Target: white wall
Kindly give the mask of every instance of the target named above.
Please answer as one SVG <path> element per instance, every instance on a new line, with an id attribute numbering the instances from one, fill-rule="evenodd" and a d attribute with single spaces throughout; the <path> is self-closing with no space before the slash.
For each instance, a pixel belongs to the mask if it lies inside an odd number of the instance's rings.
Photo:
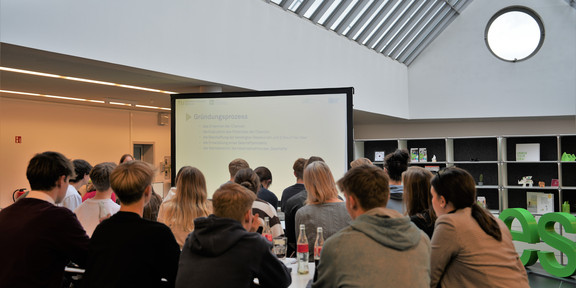
<path id="1" fill-rule="evenodd" d="M 165 156 L 170 156 L 170 126 L 157 126 L 157 112 L 146 112 L 57 103 L 43 102 L 5 98 L 0 97 L 0 164 L 0 207 L 5 207 L 12 203 L 12 192 L 18 188 L 30 188 L 25 174 L 28 161 L 37 153 L 48 151 L 57 151 L 72 159 L 84 159 L 93 165 L 103 162 L 113 162 L 118 163 L 120 156 L 126 153 L 132 153 L 132 142 L 154 143 L 154 163 L 157 168 Z M 158 173 L 156 182 L 170 182 Z M 15 136 L 21 136 L 23 141 L 19 144 L 15 143 Z"/>
<path id="2" fill-rule="evenodd" d="M 566 0 L 526 0 L 522 1 L 506 0 L 484 0 L 472 2 L 464 11 L 419 57 L 409 68 L 410 119 L 509 117 L 542 116 L 574 115 L 576 110 L 576 25 L 576 9 L 569 7 Z M 545 29 L 545 41 L 539 52 L 530 59 L 515 63 L 511 63 L 499 60 L 491 54 L 484 42 L 484 31 L 489 20 L 497 11 L 512 5 L 522 5 L 533 9 L 541 16 Z"/>
<path id="3" fill-rule="evenodd" d="M 401 117 L 408 117 L 407 95 L 407 68 L 403 65 L 311 23 L 284 11 L 278 7 L 259 0 L 181 0 L 165 1 L 143 0 L 92 0 L 84 1 L 62 0 L 0 0 L 0 41 L 7 43 L 193 78 L 257 90 L 270 90 L 308 88 L 355 87 L 355 109 Z"/>

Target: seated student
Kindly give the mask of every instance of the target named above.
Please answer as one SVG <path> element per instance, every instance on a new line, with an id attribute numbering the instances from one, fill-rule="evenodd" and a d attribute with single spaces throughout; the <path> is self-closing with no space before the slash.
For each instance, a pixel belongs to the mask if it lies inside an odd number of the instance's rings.
<path id="1" fill-rule="evenodd" d="M 402 214 L 404 214 L 403 194 L 402 173 L 407 170 L 410 159 L 410 155 L 406 149 L 398 149 L 394 152 L 386 155 L 384 163 L 384 169 L 388 175 L 390 180 L 390 200 L 387 205 L 388 208 L 396 210 Z"/>
<path id="2" fill-rule="evenodd" d="M 387 175 L 381 168 L 371 165 L 363 165 L 351 169 L 337 183 L 340 189 L 345 194 L 347 209 L 353 220 L 350 225 L 327 239 L 323 247 L 317 271 L 317 278 L 311 287 L 430 287 L 430 266 L 427 262 L 430 258 L 430 242 L 427 236 L 410 222 L 409 218 L 403 216 L 395 210 L 386 208 L 390 190 Z M 465 286 L 446 286 L 450 287 L 467 287 Z"/>
<path id="3" fill-rule="evenodd" d="M 404 190 L 405 214 L 409 216 L 411 220 L 416 226 L 422 230 L 431 238 L 433 234 L 436 215 L 432 207 L 430 189 L 431 191 L 431 185 L 430 183 L 433 176 L 431 172 L 424 168 L 416 166 L 408 168 L 402 175 Z"/>
<path id="4" fill-rule="evenodd" d="M 308 165 L 304 171 L 304 182 L 308 197 L 306 201 L 306 205 L 297 211 L 295 219 L 295 232 L 301 224 L 305 225 L 307 238 L 309 243 L 308 248 L 311 256 L 314 252 L 314 247 L 317 231 L 317 227 L 322 227 L 324 238 L 327 239 L 334 234 L 343 228 L 349 225 L 351 220 L 350 216 L 347 212 L 345 202 L 338 198 L 338 191 L 332 174 L 330 169 L 326 163 L 321 161 L 317 161 Z M 313 261 L 313 257 L 310 257 L 310 261 Z"/>
<path id="5" fill-rule="evenodd" d="M 110 196 L 113 192 L 110 183 L 110 174 L 116 166 L 116 164 L 111 162 L 104 162 L 96 165 L 90 173 L 90 177 L 97 192 L 93 198 L 88 199 L 75 209 L 74 212 L 90 238 L 97 225 L 103 220 L 118 212 L 120 206 L 113 201 Z"/>
<path id="6" fill-rule="evenodd" d="M 304 189 L 287 200 L 285 207 L 285 227 L 287 240 L 288 244 L 287 251 L 287 255 L 293 255 L 296 251 L 297 232 L 295 229 L 296 214 L 300 208 L 304 206 L 308 196 L 306 189 Z M 309 165 L 317 161 L 325 162 L 321 157 L 317 156 L 312 156 L 306 160 L 303 167 L 303 171 Z"/>
<path id="7" fill-rule="evenodd" d="M 87 263 L 83 281 L 84 287 L 174 287 L 180 252 L 179 247 L 170 229 L 164 224 L 147 220 L 142 218 L 144 207 L 151 197 L 154 173 L 150 165 L 141 161 L 128 161 L 115 168 L 110 177 L 111 187 L 116 193 L 121 203 L 120 211 L 104 221 L 97 226 L 91 238 Z"/>
<path id="8" fill-rule="evenodd" d="M 438 216 L 432 240 L 431 263 L 431 287 L 529 287 L 526 271 L 515 249 L 509 229 L 502 221 L 494 217 L 486 210 L 476 203 L 476 184 L 474 179 L 466 170 L 456 167 L 448 167 L 440 171 L 431 181 L 432 206 Z"/>
<path id="9" fill-rule="evenodd" d="M 87 254 L 89 239 L 75 215 L 68 208 L 54 206 L 65 197 L 68 186 L 68 179 L 74 174 L 74 169 L 70 161 L 60 153 L 54 152 L 45 152 L 35 155 L 29 162 L 26 173 L 32 191 L 27 196 L 0 211 L 0 287 L 45 287 L 58 288 L 62 287 L 65 266 L 72 260 L 75 264 L 83 265 Z"/>
<path id="10" fill-rule="evenodd" d="M 282 228 L 281 223 L 277 215 L 277 210 L 269 203 L 261 199 L 256 198 L 252 205 L 254 215 L 258 215 L 261 220 L 262 226 L 259 230 L 261 234 L 265 217 L 269 217 L 269 223 L 273 238 L 274 237 L 284 235 L 284 232 Z M 235 182 L 243 186 L 256 195 L 259 187 L 260 187 L 259 178 L 257 174 L 250 168 L 246 168 L 241 170 L 236 173 Z"/>
<path id="11" fill-rule="evenodd" d="M 228 166 L 229 171 L 230 179 L 227 183 L 234 183 L 234 179 L 237 172 L 243 169 L 250 168 L 250 167 L 247 161 L 243 159 L 239 158 L 238 158 L 231 161 Z"/>
<path id="12" fill-rule="evenodd" d="M 70 179 L 68 189 L 66 195 L 62 201 L 57 206 L 65 207 L 73 211 L 82 203 L 82 197 L 79 191 L 81 187 L 87 184 L 90 179 L 89 174 L 93 167 L 86 161 L 81 159 L 77 159 L 72 161 L 73 166 L 76 177 Z"/>
<path id="13" fill-rule="evenodd" d="M 251 209 L 252 203 L 256 198 L 255 194 L 240 185 L 233 183 L 226 183 L 216 190 L 213 196 L 213 207 L 214 213 L 208 217 L 196 218 L 195 223 L 195 229 L 188 237 L 182 250 L 176 282 L 176 287 L 254 287 L 254 278 L 258 279 L 259 287 L 288 287 L 291 283 L 290 273 L 281 261 L 273 254 L 271 245 L 264 237 L 246 230 L 254 230 L 253 217 Z"/>
<path id="14" fill-rule="evenodd" d="M 258 176 L 261 184 L 257 194 L 257 198 L 261 199 L 269 203 L 276 209 L 278 208 L 278 199 L 276 195 L 272 192 L 268 190 L 272 183 L 272 175 L 270 170 L 266 167 L 260 166 L 253 170 Z"/>
<path id="15" fill-rule="evenodd" d="M 293 165 L 294 176 L 296 177 L 296 183 L 284 189 L 281 198 L 281 211 L 286 212 L 286 202 L 293 196 L 305 189 L 303 179 L 303 174 L 304 166 L 307 160 L 303 158 L 298 158 Z"/>

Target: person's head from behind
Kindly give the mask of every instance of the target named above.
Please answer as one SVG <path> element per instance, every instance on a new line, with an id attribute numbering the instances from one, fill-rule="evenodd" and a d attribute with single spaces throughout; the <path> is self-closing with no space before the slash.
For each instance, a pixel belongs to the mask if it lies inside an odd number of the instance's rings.
<path id="1" fill-rule="evenodd" d="M 175 198 L 182 200 L 176 202 L 190 203 L 194 203 L 198 204 L 203 203 L 207 201 L 207 192 L 206 181 L 204 176 L 202 172 L 198 169 L 194 167 L 188 166 L 183 166 L 179 171 L 176 187 L 177 187 L 177 192 Z"/>
<path id="2" fill-rule="evenodd" d="M 457 167 L 452 166 L 442 169 L 432 178 L 431 185 L 432 205 L 437 216 L 441 216 L 449 213 L 452 211 L 467 208 L 471 208 L 471 215 L 476 221 L 484 232 L 499 241 L 503 238 L 497 221 L 492 217 L 490 213 L 485 210 L 476 203 L 476 184 L 472 175 L 465 170 Z"/>
<path id="3" fill-rule="evenodd" d="M 311 156 L 306 160 L 303 168 L 305 169 L 307 167 L 311 164 L 318 161 L 322 162 L 326 162 L 321 157 L 317 156 Z"/>
<path id="4" fill-rule="evenodd" d="M 260 181 L 258 175 L 250 168 L 246 168 L 238 171 L 235 176 L 234 181 L 235 183 L 240 184 L 240 185 L 257 194 L 259 189 L 260 189 Z"/>
<path id="5" fill-rule="evenodd" d="M 250 167 L 247 161 L 243 159 L 239 158 L 238 158 L 231 161 L 228 166 L 231 181 L 233 180 L 238 171 L 242 170 L 243 169 L 250 168 Z"/>
<path id="6" fill-rule="evenodd" d="M 121 164 L 128 161 L 132 161 L 135 160 L 133 156 L 130 154 L 125 154 L 121 156 L 119 163 Z"/>
<path id="7" fill-rule="evenodd" d="M 109 162 L 105 162 L 96 165 L 90 172 L 90 176 L 92 183 L 97 192 L 103 192 L 107 191 L 110 187 L 110 175 L 117 166 L 115 163 Z"/>
<path id="8" fill-rule="evenodd" d="M 294 162 L 293 167 L 294 175 L 297 179 L 298 180 L 302 180 L 303 178 L 304 165 L 305 165 L 307 160 L 303 158 L 299 158 Z"/>
<path id="9" fill-rule="evenodd" d="M 129 161 L 119 165 L 112 172 L 110 176 L 110 184 L 116 195 L 122 204 L 129 205 L 137 202 L 144 197 L 148 197 L 148 201 L 151 194 L 151 186 L 154 176 L 154 172 L 150 164 L 138 160 L 134 161 Z"/>
<path id="10" fill-rule="evenodd" d="M 476 195 L 475 180 L 466 170 L 452 166 L 443 169 L 436 175 L 435 175 L 431 181 L 432 188 L 431 189 L 433 207 L 438 216 L 446 214 L 444 210 L 446 206 L 450 206 L 454 209 L 459 209 L 469 207 L 476 203 Z"/>
<path id="11" fill-rule="evenodd" d="M 391 181 L 396 181 L 400 182 L 402 179 L 402 173 L 407 170 L 410 157 L 408 151 L 404 149 L 397 149 L 396 151 L 390 154 L 386 155 L 384 162 L 384 167 Z"/>
<path id="12" fill-rule="evenodd" d="M 60 153 L 48 151 L 37 154 L 29 161 L 26 172 L 26 176 L 29 182 L 31 190 L 48 192 L 53 190 L 55 188 L 59 188 L 56 195 L 55 202 L 60 203 L 65 196 L 68 186 L 68 182 L 70 178 L 75 176 L 74 168 L 70 160 Z"/>
<path id="13" fill-rule="evenodd" d="M 322 161 L 315 161 L 307 166 L 304 171 L 304 184 L 308 194 L 307 199 L 307 204 L 322 204 L 330 200 L 336 199 L 338 196 L 338 191 L 332 174 L 327 164 Z"/>
<path id="14" fill-rule="evenodd" d="M 369 210 L 380 207 L 386 207 L 389 197 L 390 192 L 388 175 L 380 168 L 373 165 L 362 165 L 351 169 L 336 183 L 346 198 L 346 205 L 350 216 L 354 219 L 358 216 Z"/>
<path id="15" fill-rule="evenodd" d="M 363 165 L 372 165 L 373 163 L 367 158 L 362 157 L 355 160 L 350 163 L 350 167 L 353 168 Z"/>
<path id="16" fill-rule="evenodd" d="M 432 208 L 431 196 L 430 192 L 431 186 L 431 180 L 433 176 L 431 172 L 424 168 L 416 166 L 408 168 L 403 174 L 404 196 L 404 200 L 406 208 L 406 215 L 411 216 L 426 212 L 428 212 L 431 218 L 435 220 L 435 214 Z"/>
<path id="17" fill-rule="evenodd" d="M 212 199 L 213 210 L 213 214 L 218 217 L 225 218 L 229 218 L 240 222 L 247 231 L 249 229 L 252 218 L 252 207 L 253 203 L 256 198 L 256 195 L 239 184 L 233 183 L 226 183 L 219 187 L 215 192 Z"/>
<path id="18" fill-rule="evenodd" d="M 272 183 L 272 175 L 270 170 L 266 167 L 261 166 L 254 169 L 254 172 L 258 175 L 260 182 L 260 183 L 264 188 L 268 188 Z"/>
<path id="19" fill-rule="evenodd" d="M 71 183 L 78 183 L 84 180 L 86 180 L 86 184 L 89 178 L 90 171 L 91 171 L 93 167 L 87 161 L 80 159 L 76 159 L 72 161 L 73 164 L 76 177 L 70 180 Z"/>

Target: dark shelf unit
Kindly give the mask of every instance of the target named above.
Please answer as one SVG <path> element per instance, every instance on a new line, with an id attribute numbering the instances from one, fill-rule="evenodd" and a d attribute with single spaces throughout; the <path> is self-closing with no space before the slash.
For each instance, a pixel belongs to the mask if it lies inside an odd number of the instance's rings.
<path id="1" fill-rule="evenodd" d="M 527 208 L 526 198 L 526 192 L 552 193 L 554 197 L 554 211 L 561 211 L 561 206 L 564 201 L 569 201 L 571 208 L 571 212 L 576 212 L 576 162 L 562 162 L 561 158 L 563 153 L 576 154 L 576 135 L 511 135 L 507 136 L 463 137 L 420 139 L 403 139 L 363 140 L 365 157 L 373 160 L 375 151 L 391 151 L 401 147 L 408 150 L 412 148 L 427 148 L 428 162 L 412 162 L 411 166 L 438 166 L 442 168 L 452 166 L 460 167 L 470 172 L 478 184 L 480 174 L 484 175 L 482 185 L 477 185 L 477 194 L 486 198 L 488 209 L 500 211 L 513 207 Z M 538 143 L 540 147 L 540 160 L 528 162 L 516 161 L 516 144 L 531 144 Z M 533 187 L 523 187 L 517 182 L 525 176 L 532 176 Z M 551 186 L 552 179 L 558 179 L 558 186 Z M 544 181 L 545 187 L 539 187 L 539 181 Z M 438 162 L 430 162 L 435 154 Z"/>

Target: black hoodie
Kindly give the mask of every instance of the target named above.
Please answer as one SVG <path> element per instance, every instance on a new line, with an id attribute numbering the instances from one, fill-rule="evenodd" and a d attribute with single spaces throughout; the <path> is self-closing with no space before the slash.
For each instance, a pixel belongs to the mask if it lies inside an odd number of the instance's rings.
<path id="1" fill-rule="evenodd" d="M 258 278 L 259 287 L 288 287 L 291 283 L 290 273 L 284 265 L 272 252 L 272 244 L 259 234 L 246 231 L 239 221 L 227 218 L 222 218 L 212 215 L 208 217 L 195 219 L 195 230 L 188 237 L 185 243 L 181 254 L 176 282 L 176 287 L 253 287 L 254 278 Z"/>

